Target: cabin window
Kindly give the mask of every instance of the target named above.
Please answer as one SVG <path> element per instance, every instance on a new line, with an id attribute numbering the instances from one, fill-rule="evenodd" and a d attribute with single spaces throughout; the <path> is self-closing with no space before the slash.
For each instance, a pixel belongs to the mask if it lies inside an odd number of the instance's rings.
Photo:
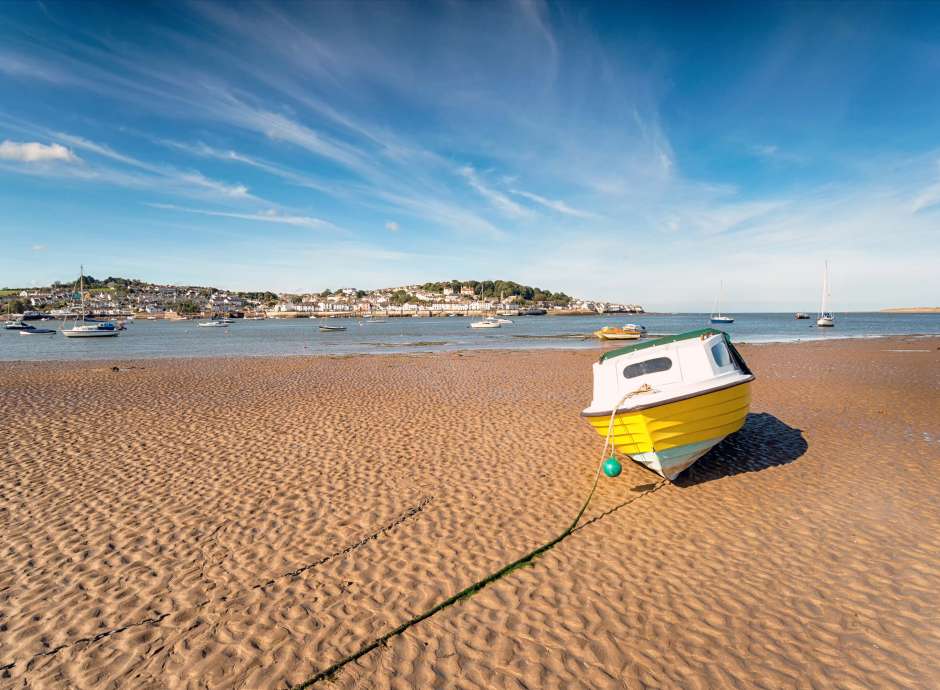
<path id="1" fill-rule="evenodd" d="M 730 360 L 728 352 L 723 342 L 719 342 L 710 349 L 715 362 L 718 367 L 723 367 L 729 364 Z"/>
<path id="2" fill-rule="evenodd" d="M 647 374 L 657 373 L 669 370 L 672 366 L 671 358 L 661 357 L 629 365 L 623 371 L 625 378 L 633 378 Z"/>

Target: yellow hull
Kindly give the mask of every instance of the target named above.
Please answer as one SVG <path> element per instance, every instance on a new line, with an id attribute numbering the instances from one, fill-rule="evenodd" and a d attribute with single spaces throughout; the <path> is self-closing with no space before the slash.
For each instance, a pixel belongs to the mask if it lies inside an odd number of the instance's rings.
<path id="1" fill-rule="evenodd" d="M 750 381 L 732 387 L 638 411 L 626 411 L 615 415 L 611 440 L 616 450 L 627 455 L 664 451 L 724 437 L 739 430 L 745 422 L 751 400 Z M 610 414 L 587 417 L 589 422 L 602 437 L 607 438 Z"/>
<path id="2" fill-rule="evenodd" d="M 640 338 L 642 334 L 634 331 L 626 331 L 619 329 L 614 329 L 608 327 L 594 332 L 593 335 L 599 339 L 610 340 L 635 340 Z"/>

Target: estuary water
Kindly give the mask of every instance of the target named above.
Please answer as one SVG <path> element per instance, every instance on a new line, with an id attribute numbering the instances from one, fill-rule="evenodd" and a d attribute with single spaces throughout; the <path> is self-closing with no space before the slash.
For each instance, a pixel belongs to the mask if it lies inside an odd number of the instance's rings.
<path id="1" fill-rule="evenodd" d="M 643 324 L 651 336 L 677 333 L 711 325 L 707 314 L 615 315 L 569 317 L 533 316 L 512 317 L 513 324 L 496 329 L 470 329 L 472 319 L 463 317 L 393 318 L 381 323 L 349 318 L 237 321 L 227 328 L 198 328 L 195 321 L 134 320 L 117 338 L 67 339 L 59 333 L 47 336 L 20 336 L 18 332 L 0 329 L 0 360 L 11 361 L 140 359 L 153 358 L 332 354 L 336 355 L 465 350 L 470 349 L 599 348 L 603 345 L 590 334 L 602 326 L 617 326 L 629 322 Z M 940 334 L 940 314 L 837 313 L 835 329 L 815 328 L 815 318 L 797 321 L 792 314 L 748 313 L 734 315 L 735 323 L 712 326 L 730 333 L 733 341 L 755 343 L 915 334 Z M 319 325 L 345 325 L 346 331 L 320 332 Z M 33 322 L 41 328 L 59 328 L 59 322 Z"/>

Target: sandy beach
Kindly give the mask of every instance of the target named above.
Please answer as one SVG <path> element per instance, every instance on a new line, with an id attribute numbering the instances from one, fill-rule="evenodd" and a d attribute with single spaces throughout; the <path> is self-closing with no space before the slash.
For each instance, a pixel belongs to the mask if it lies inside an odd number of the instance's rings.
<path id="1" fill-rule="evenodd" d="M 2 363 L 0 394 L 0 688 L 287 688 L 302 682 L 368 642 L 558 534 L 573 519 L 591 485 L 603 442 L 578 415 L 591 398 L 590 366 L 599 351 L 471 351 L 437 354 L 61 363 Z M 578 530 L 539 559 L 406 631 L 314 687 L 367 688 L 871 688 L 927 688 L 940 684 L 940 336 L 741 346 L 756 378 L 748 423 L 672 484 L 631 462 L 618 479 L 604 479 Z"/>

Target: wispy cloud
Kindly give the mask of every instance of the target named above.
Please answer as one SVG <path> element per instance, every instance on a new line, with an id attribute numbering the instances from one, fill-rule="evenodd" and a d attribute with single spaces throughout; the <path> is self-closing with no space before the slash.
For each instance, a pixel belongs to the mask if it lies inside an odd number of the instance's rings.
<path id="1" fill-rule="evenodd" d="M 229 149 L 221 149 L 209 146 L 201 141 L 193 144 L 164 139 L 155 139 L 156 143 L 181 151 L 193 156 L 243 164 L 263 171 L 297 186 L 313 189 L 336 196 L 342 197 L 346 195 L 342 188 L 313 178 L 309 175 L 301 173 L 265 160 Z"/>
<path id="2" fill-rule="evenodd" d="M 45 252 L 47 249 L 47 245 L 43 244 L 33 244 L 30 249 L 34 252 Z"/>
<path id="3" fill-rule="evenodd" d="M 481 181 L 475 169 L 469 165 L 458 168 L 457 173 L 465 179 L 468 185 L 489 202 L 492 206 L 511 218 L 524 218 L 533 216 L 532 211 L 518 204 L 502 193 L 488 186 Z"/>
<path id="4" fill-rule="evenodd" d="M 785 150 L 778 145 L 774 144 L 765 143 L 750 146 L 747 150 L 753 156 L 768 161 L 780 163 L 806 163 L 804 156 Z"/>
<path id="5" fill-rule="evenodd" d="M 591 218 L 597 218 L 598 215 L 576 209 L 571 207 L 563 201 L 549 199 L 531 192 L 515 189 L 510 189 L 511 193 L 528 199 L 545 207 L 562 214 L 586 219 Z"/>
<path id="6" fill-rule="evenodd" d="M 917 213 L 932 208 L 940 203 L 940 179 L 923 188 L 914 198 L 911 205 L 911 213 Z M 940 160 L 936 166 L 940 169 Z"/>
<path id="7" fill-rule="evenodd" d="M 394 221 L 388 221 L 385 225 L 386 229 L 391 232 L 397 232 L 400 228 L 399 223 Z"/>
<path id="8" fill-rule="evenodd" d="M 57 143 L 47 144 L 36 142 L 15 142 L 5 139 L 0 145 L 0 159 L 30 163 L 56 161 L 73 162 L 78 160 L 71 150 Z"/>
<path id="9" fill-rule="evenodd" d="M 330 229 L 339 229 L 334 224 L 322 219 L 308 216 L 284 214 L 274 209 L 256 213 L 243 213 L 193 208 L 161 203 L 149 203 L 148 205 L 154 208 L 183 212 L 193 214 L 208 216 L 287 225 L 319 230 Z"/>

